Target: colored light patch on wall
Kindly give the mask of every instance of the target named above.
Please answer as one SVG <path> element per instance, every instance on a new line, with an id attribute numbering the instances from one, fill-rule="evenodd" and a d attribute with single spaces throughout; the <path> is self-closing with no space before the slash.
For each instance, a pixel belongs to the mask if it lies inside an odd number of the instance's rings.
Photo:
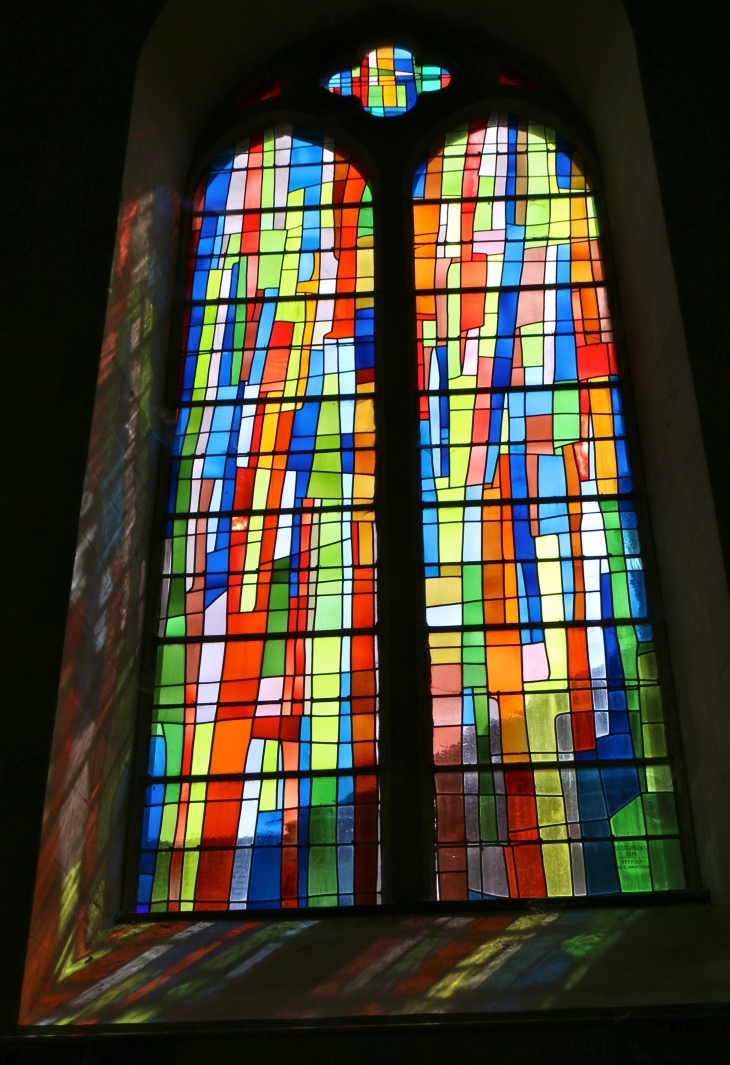
<path id="1" fill-rule="evenodd" d="M 377 541 L 373 511 L 375 460 L 372 207 L 369 184 L 356 162 L 327 138 L 282 123 L 240 143 L 213 163 L 195 197 L 184 322 L 179 410 L 169 491 L 138 903 L 139 912 L 371 904 L 379 899 L 376 592 Z"/>
<path id="2" fill-rule="evenodd" d="M 391 117 L 403 114 L 414 107 L 421 93 L 439 91 L 450 84 L 450 73 L 437 65 L 419 64 L 408 50 L 385 45 L 367 53 L 358 67 L 336 73 L 327 80 L 326 86 L 329 91 L 341 96 L 352 96 L 359 100 L 364 110 L 378 117 Z"/>
<path id="3" fill-rule="evenodd" d="M 645 581 L 617 364 L 593 196 L 580 159 L 558 134 L 541 125 L 497 113 L 450 133 L 416 174 L 414 186 L 415 265 L 426 610 L 430 644 L 439 898 L 449 899 L 588 895 L 682 889 L 684 882 L 664 723 L 662 688 Z"/>

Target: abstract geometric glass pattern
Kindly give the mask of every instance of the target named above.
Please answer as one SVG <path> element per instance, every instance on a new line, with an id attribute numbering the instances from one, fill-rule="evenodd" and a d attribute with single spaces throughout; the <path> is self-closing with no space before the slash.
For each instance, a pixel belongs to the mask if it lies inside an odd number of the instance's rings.
<path id="1" fill-rule="evenodd" d="M 439 66 L 419 64 L 408 50 L 385 45 L 364 55 L 360 66 L 334 74 L 327 82 L 328 90 L 339 95 L 357 97 L 365 110 L 379 117 L 390 117 L 403 114 L 414 107 L 421 92 L 439 91 L 450 83 L 450 73 Z"/>
<path id="2" fill-rule="evenodd" d="M 358 163 L 326 137 L 281 123 L 241 142 L 214 162 L 195 195 L 187 286 L 178 413 L 169 496 L 138 902 L 140 912 L 377 903 L 379 886 L 375 609 L 373 273 L 372 194 Z"/>
<path id="3" fill-rule="evenodd" d="M 591 895 L 681 889 L 684 881 L 652 626 L 646 596 L 621 397 L 593 195 L 580 160 L 563 138 L 540 124 L 498 113 L 457 129 L 440 143 L 415 176 L 414 206 L 426 603 L 431 662 L 439 898 L 446 899 Z"/>

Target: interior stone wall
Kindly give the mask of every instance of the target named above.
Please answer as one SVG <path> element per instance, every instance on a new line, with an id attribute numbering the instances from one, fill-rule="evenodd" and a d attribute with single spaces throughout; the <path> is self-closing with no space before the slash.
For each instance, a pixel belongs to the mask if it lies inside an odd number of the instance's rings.
<path id="1" fill-rule="evenodd" d="M 137 686 L 146 549 L 156 466 L 155 414 L 169 328 L 172 274 L 177 248 L 177 215 L 193 153 L 204 128 L 229 90 L 290 44 L 379 10 L 368 0 L 311 0 L 306 4 L 219 0 L 169 0 L 147 38 L 138 66 L 123 183 L 122 207 L 101 363 L 48 793 L 25 989 L 26 1006 L 106 931 L 120 899 L 121 855 Z M 727 674 L 729 666 L 730 605 L 631 27 L 619 0 L 397 0 L 394 10 L 478 30 L 506 43 L 528 62 L 554 75 L 588 125 L 598 154 L 610 227 L 673 667 L 702 881 L 721 908 L 730 902 L 730 792 L 724 787 L 728 749 Z"/>

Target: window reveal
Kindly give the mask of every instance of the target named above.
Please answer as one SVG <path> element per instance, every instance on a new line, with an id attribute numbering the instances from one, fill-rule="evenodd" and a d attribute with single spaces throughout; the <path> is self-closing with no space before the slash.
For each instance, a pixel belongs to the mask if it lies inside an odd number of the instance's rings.
<path id="1" fill-rule="evenodd" d="M 431 661 L 439 898 L 448 899 L 589 895 L 684 888 L 684 881 L 652 631 L 647 604 L 612 333 L 593 196 L 580 160 L 553 130 L 503 114 L 495 114 L 448 134 L 415 176 L 414 209 L 426 608 Z"/>
<path id="2" fill-rule="evenodd" d="M 168 510 L 156 677 L 137 909 L 141 912 L 374 903 L 379 898 L 377 747 L 376 544 L 373 505 L 375 467 L 372 208 L 369 184 L 356 162 L 329 139 L 281 123 L 241 143 L 215 161 L 200 185 L 193 212 L 178 418 Z"/>

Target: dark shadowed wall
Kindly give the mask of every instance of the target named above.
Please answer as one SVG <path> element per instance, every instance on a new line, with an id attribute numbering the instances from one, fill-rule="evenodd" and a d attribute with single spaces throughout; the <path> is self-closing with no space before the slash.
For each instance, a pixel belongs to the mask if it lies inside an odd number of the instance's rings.
<path id="1" fill-rule="evenodd" d="M 16 1021 L 27 938 L 78 524 L 118 215 L 135 69 L 145 38 L 163 5 L 161 0 L 110 0 L 101 5 L 79 0 L 75 4 L 48 9 L 15 2 L 6 7 L 4 72 L 9 91 L 3 111 L 2 221 L 4 326 L 1 346 L 5 440 L 4 534 L 1 738 L 4 855 L 1 905 L 7 916 L 0 993 L 4 1031 L 11 1031 Z M 730 416 L 730 318 L 727 310 L 730 287 L 730 139 L 726 130 L 727 76 L 730 12 L 705 0 L 623 0 L 633 28 L 723 552 L 730 565 Z"/>

